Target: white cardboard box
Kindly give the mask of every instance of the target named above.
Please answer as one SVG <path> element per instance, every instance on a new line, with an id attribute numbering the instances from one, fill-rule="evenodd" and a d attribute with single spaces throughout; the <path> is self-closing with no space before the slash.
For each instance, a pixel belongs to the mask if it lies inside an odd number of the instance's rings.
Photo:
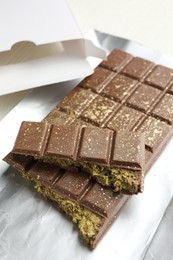
<path id="1" fill-rule="evenodd" d="M 0 43 L 0 95 L 2 95 L 57 82 L 60 82 L 86 76 L 92 73 L 92 69 L 87 61 L 87 56 L 94 56 L 100 58 L 105 58 L 105 52 L 92 44 L 89 40 L 84 39 L 69 9 L 64 0 L 0 0 L 0 34 L 2 37 Z"/>

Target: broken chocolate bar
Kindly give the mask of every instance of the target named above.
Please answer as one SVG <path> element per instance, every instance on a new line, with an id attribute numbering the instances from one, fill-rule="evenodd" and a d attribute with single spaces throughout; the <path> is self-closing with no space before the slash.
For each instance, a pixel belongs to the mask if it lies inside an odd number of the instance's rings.
<path id="1" fill-rule="evenodd" d="M 109 55 L 107 60 L 102 62 L 96 69 L 93 75 L 86 78 L 76 87 L 47 115 L 43 121 L 52 124 L 96 126 L 117 130 L 139 131 L 145 135 L 145 171 L 146 173 L 158 156 L 173 133 L 172 120 L 173 102 L 171 103 L 173 96 L 173 70 L 160 65 L 156 65 L 151 62 L 141 58 L 135 57 L 125 52 L 119 50 L 115 50 Z M 93 248 L 101 238 L 110 225 L 113 220 L 113 216 L 117 214 L 129 196 L 120 194 L 117 195 L 99 184 L 94 185 L 99 191 L 99 193 L 93 190 L 92 196 L 88 196 L 86 199 L 88 206 L 92 213 L 94 211 L 90 209 L 101 208 L 105 210 L 104 206 L 109 209 L 109 213 L 103 225 L 97 226 L 98 229 L 92 237 L 90 232 L 87 228 L 85 232 L 81 232 L 83 239 Z M 28 157 L 11 153 L 3 159 L 18 170 L 23 173 L 26 178 L 31 178 L 26 166 L 30 160 Z M 62 179 L 61 186 L 62 195 L 65 205 L 67 200 L 64 193 L 68 196 L 68 201 L 72 201 L 73 196 L 70 188 L 66 189 L 70 184 L 71 190 L 76 184 L 76 196 L 78 196 L 77 190 L 82 188 L 78 184 L 78 178 L 83 175 L 79 173 L 79 175 L 73 175 L 73 179 Z M 40 170 L 35 166 L 30 166 L 29 171 L 33 171 L 34 177 L 32 177 L 38 185 L 38 191 L 49 197 L 53 190 L 52 186 L 49 185 L 50 194 L 47 194 L 46 189 L 39 188 L 40 184 L 39 180 L 42 180 L 41 184 L 46 182 L 46 178 L 44 174 L 44 170 Z M 85 223 L 89 217 L 85 215 L 82 207 L 81 200 L 78 200 L 81 216 Z M 51 177 L 54 173 L 54 166 L 47 168 L 48 183 L 51 182 Z M 66 210 L 66 214 L 71 216 L 73 221 L 79 223 L 71 212 L 72 210 Z M 82 194 L 87 194 L 88 188 L 86 184 Z M 114 203 L 112 203 L 111 196 L 113 196 Z M 107 193 L 112 194 L 105 198 Z M 43 168 L 47 166 L 43 162 Z"/>
<path id="2" fill-rule="evenodd" d="M 121 131 L 114 131 L 109 129 L 94 127 L 84 127 L 72 125 L 53 125 L 42 122 L 30 122 L 24 121 L 21 125 L 12 152 L 13 153 L 33 156 L 37 159 L 54 164 L 66 169 L 71 166 L 75 166 L 86 170 L 101 184 L 109 187 L 113 187 L 114 192 L 123 192 L 133 194 L 143 191 L 143 171 L 145 147 L 143 135 L 135 132 Z"/>
<path id="3" fill-rule="evenodd" d="M 37 161 L 29 156 L 20 155 L 10 153 L 5 159 L 9 164 L 21 172 L 25 178 L 34 181 L 36 189 L 43 195 L 51 200 L 56 202 L 56 205 L 61 209 L 76 223 L 82 238 L 87 243 L 90 248 L 94 248 L 97 244 L 116 217 L 121 207 L 128 200 L 128 195 L 116 194 L 109 189 L 98 184 L 92 179 L 91 180 L 89 173 L 74 171 L 74 169 L 62 170 L 57 166 Z"/>

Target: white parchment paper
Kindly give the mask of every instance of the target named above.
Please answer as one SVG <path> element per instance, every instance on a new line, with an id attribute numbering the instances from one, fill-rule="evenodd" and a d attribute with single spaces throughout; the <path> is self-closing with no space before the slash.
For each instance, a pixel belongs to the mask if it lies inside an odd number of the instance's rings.
<path id="1" fill-rule="evenodd" d="M 91 251 L 80 242 L 77 231 L 73 224 L 47 202 L 35 191 L 30 183 L 23 180 L 17 172 L 2 161 L 0 163 L 0 259 L 5 260 L 29 260 L 33 259 L 42 260 L 46 259 L 53 260 L 57 259 L 64 260 L 88 260 L 103 259 L 134 260 L 143 259 L 146 251 L 154 235 L 168 205 L 173 196 L 173 165 L 172 161 L 173 147 L 173 139 L 171 139 L 159 158 L 147 174 L 145 181 L 145 189 L 143 194 L 136 195 L 132 196 L 123 208 L 115 221 L 95 250 Z M 19 103 L 0 123 L 0 158 L 3 158 L 11 149 L 18 129 L 22 120 L 41 120 L 77 83 L 77 81 L 71 81 L 36 89 Z M 173 68 L 173 61 L 169 58 L 154 51 L 131 41 L 109 35 L 96 31 L 92 31 L 86 36 L 95 41 L 108 51 L 116 47 L 151 60 Z M 96 61 L 90 60 L 92 66 L 96 66 Z"/>

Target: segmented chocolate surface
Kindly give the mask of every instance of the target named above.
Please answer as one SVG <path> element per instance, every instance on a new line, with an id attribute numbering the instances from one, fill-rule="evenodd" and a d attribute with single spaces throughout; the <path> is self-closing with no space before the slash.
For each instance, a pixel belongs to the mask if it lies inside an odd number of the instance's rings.
<path id="1" fill-rule="evenodd" d="M 128 168 L 128 170 L 140 170 L 142 176 L 142 170 L 144 163 L 144 139 L 142 134 L 136 132 L 120 131 L 114 131 L 106 128 L 90 127 L 83 127 L 76 125 L 53 125 L 42 122 L 34 122 L 24 121 L 22 123 L 12 151 L 14 153 L 36 156 L 40 159 L 43 159 L 48 156 L 59 159 L 60 158 L 70 159 L 75 161 L 90 162 L 97 165 L 104 165 L 107 167 L 117 167 Z"/>
<path id="2" fill-rule="evenodd" d="M 117 130 L 139 131 L 143 133 L 145 137 L 146 149 L 146 157 L 148 159 L 146 166 L 146 170 L 150 167 L 166 142 L 172 134 L 173 114 L 173 90 L 173 70 L 161 65 L 157 65 L 150 61 L 138 57 L 134 57 L 125 52 L 118 50 L 113 50 L 109 55 L 107 60 L 102 62 L 96 69 L 97 72 L 83 80 L 76 88 L 81 88 L 84 94 L 90 90 L 95 95 L 91 102 L 80 102 L 80 113 L 71 120 L 70 124 L 76 124 L 81 125 L 85 124 Z M 99 72 L 102 68 L 110 72 L 106 74 L 104 70 L 104 84 L 100 84 Z M 75 89 L 65 98 L 71 100 L 71 111 L 75 110 L 77 106 L 73 106 L 73 99 L 71 95 L 74 95 Z M 66 109 L 62 102 L 57 106 L 57 110 L 67 113 Z M 99 79 L 99 84 L 97 84 L 97 75 Z M 90 82 L 87 86 L 86 82 Z M 64 122 L 64 124 L 68 124 L 68 122 Z"/>
<path id="3" fill-rule="evenodd" d="M 49 123 L 73 125 L 95 125 L 101 127 L 117 130 L 122 130 L 138 131 L 144 133 L 146 147 L 145 154 L 146 170 L 150 167 L 172 134 L 172 115 L 173 79 L 173 70 L 160 65 L 156 65 L 152 62 L 131 55 L 120 50 L 115 50 L 110 53 L 107 60 L 102 62 L 96 69 L 94 74 L 85 79 L 68 95 L 61 102 L 43 121 Z M 37 163 L 32 166 L 30 158 L 20 155 L 10 154 L 4 159 L 10 164 L 20 171 L 24 171 L 38 181 L 44 183 L 56 191 L 58 186 L 58 190 L 63 196 L 75 201 L 107 219 L 103 224 L 93 244 L 95 245 L 100 237 L 110 224 L 113 218 L 128 198 L 126 195 L 116 195 L 111 191 L 93 182 L 86 174 L 74 172 L 74 171 L 62 173 L 59 169 L 53 166 L 47 167 L 43 164 Z M 124 80 L 127 81 L 127 89 Z M 113 84 L 117 90 L 114 89 Z"/>

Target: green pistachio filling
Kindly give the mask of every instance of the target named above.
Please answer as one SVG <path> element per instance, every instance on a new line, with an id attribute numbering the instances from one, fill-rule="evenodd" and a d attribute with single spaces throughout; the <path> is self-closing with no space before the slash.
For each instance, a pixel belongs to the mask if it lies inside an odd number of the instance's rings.
<path id="1" fill-rule="evenodd" d="M 131 170 L 118 168 L 109 168 L 104 166 L 100 166 L 88 163 L 82 162 L 76 162 L 72 160 L 68 159 L 58 159 L 54 157 L 46 157 L 45 156 L 44 161 L 49 163 L 51 164 L 55 164 L 61 167 L 62 168 L 66 169 L 71 166 L 81 167 L 87 170 L 98 182 L 104 186 L 110 186 L 114 187 L 114 192 L 119 192 L 123 190 L 129 191 L 131 193 L 135 193 L 137 190 L 139 183 L 138 177 Z"/>
<path id="2" fill-rule="evenodd" d="M 77 224 L 81 235 L 84 240 L 87 244 L 91 245 L 95 238 L 99 230 L 99 227 L 101 223 L 101 218 L 95 214 L 81 206 L 78 205 L 72 201 L 65 199 L 51 191 L 51 190 L 37 183 L 35 186 L 36 189 L 45 196 L 57 202 L 58 202 L 59 206 L 64 210 L 67 215 L 71 217 L 73 222 Z"/>
<path id="3" fill-rule="evenodd" d="M 96 237 L 99 230 L 99 228 L 101 224 L 102 218 L 90 211 L 72 201 L 62 197 L 43 185 L 39 184 L 34 181 L 35 185 L 34 187 L 36 188 L 38 192 L 42 193 L 45 196 L 57 202 L 59 206 L 67 215 L 71 217 L 72 221 L 77 224 L 78 228 L 79 228 L 80 234 L 83 239 L 87 244 L 92 245 L 92 244 Z M 30 176 L 29 178 L 28 175 L 24 173 L 23 176 L 24 177 L 28 179 L 33 180 Z"/>

